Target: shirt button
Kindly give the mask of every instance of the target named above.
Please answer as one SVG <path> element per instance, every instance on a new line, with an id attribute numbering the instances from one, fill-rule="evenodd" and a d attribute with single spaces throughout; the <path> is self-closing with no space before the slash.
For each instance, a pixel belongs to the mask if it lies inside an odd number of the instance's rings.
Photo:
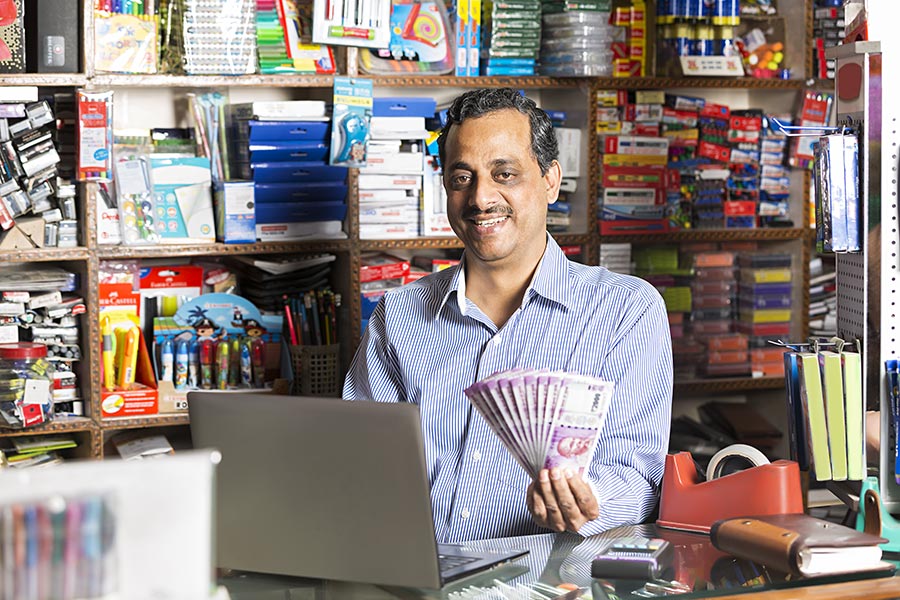
<path id="1" fill-rule="evenodd" d="M 473 462 L 477 462 L 480 461 L 482 456 L 479 450 L 475 449 L 472 453 L 471 457 Z"/>
<path id="2" fill-rule="evenodd" d="M 463 509 L 460 514 L 461 519 L 468 519 L 470 515 L 470 511 L 467 509 Z"/>
<path id="3" fill-rule="evenodd" d="M 503 340 L 503 336 L 501 335 L 496 335 L 494 338 L 495 344 L 500 345 L 502 344 Z"/>

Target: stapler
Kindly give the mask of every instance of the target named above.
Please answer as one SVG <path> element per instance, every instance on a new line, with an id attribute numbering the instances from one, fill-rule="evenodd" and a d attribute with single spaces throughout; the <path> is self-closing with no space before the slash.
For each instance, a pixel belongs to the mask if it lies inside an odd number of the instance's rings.
<path id="1" fill-rule="evenodd" d="M 703 482 L 689 451 L 667 455 L 662 484 L 658 525 L 667 528 L 698 532 L 709 533 L 712 523 L 721 519 L 751 515 L 791 514 L 804 512 L 798 463 L 792 461 L 780 460 L 750 468 Z"/>
<path id="2" fill-rule="evenodd" d="M 890 552 L 900 552 L 900 523 L 885 510 L 880 498 L 880 489 L 877 477 L 868 477 L 862 481 L 859 499 L 856 526 L 857 530 L 880 536 L 890 541 L 880 545 L 883 551 Z"/>

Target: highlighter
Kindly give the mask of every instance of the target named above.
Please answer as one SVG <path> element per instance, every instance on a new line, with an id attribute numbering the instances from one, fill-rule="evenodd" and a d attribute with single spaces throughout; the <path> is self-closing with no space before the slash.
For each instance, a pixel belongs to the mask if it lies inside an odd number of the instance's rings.
<path id="1" fill-rule="evenodd" d="M 256 338 L 251 342 L 251 356 L 253 368 L 253 385 L 257 388 L 263 388 L 264 384 L 265 368 L 264 359 L 265 343 L 262 339 Z"/>
<path id="2" fill-rule="evenodd" d="M 214 346 L 212 340 L 205 339 L 200 342 L 199 348 L 200 370 L 200 387 L 203 389 L 211 389 L 214 387 L 213 378 L 213 350 Z"/>
<path id="3" fill-rule="evenodd" d="M 196 341 L 192 341 L 189 346 L 188 353 L 188 369 L 187 386 L 192 389 L 197 389 L 199 386 L 199 354 L 199 345 Z"/>
<path id="4" fill-rule="evenodd" d="M 229 372 L 230 359 L 229 356 L 229 340 L 220 340 L 216 346 L 216 389 L 224 390 L 228 388 Z"/>
<path id="5" fill-rule="evenodd" d="M 109 317 L 101 318 L 102 355 L 103 373 L 103 387 L 108 390 L 115 389 L 115 369 L 114 365 L 115 359 L 115 349 L 114 336 Z"/>
<path id="6" fill-rule="evenodd" d="M 230 340 L 229 355 L 229 373 L 228 382 L 230 386 L 236 387 L 240 385 L 241 381 L 241 341 L 239 337 L 235 337 Z"/>
<path id="7" fill-rule="evenodd" d="M 253 368 L 251 354 L 251 347 L 252 341 L 249 338 L 240 344 L 240 373 L 241 385 L 244 387 L 252 387 L 253 381 Z"/>
<path id="8" fill-rule="evenodd" d="M 135 374 L 138 350 L 139 332 L 137 327 L 130 327 L 123 333 L 123 346 L 121 358 L 121 362 L 119 366 L 117 384 L 120 389 L 129 389 L 135 380 Z"/>
<path id="9" fill-rule="evenodd" d="M 185 340 L 179 340 L 176 348 L 174 364 L 175 364 L 174 375 L 174 387 L 178 390 L 183 390 L 187 388 L 188 370 L 188 342 Z"/>
<path id="10" fill-rule="evenodd" d="M 161 361 L 160 381 L 173 381 L 174 350 L 172 340 L 166 336 L 162 344 L 160 357 Z"/>

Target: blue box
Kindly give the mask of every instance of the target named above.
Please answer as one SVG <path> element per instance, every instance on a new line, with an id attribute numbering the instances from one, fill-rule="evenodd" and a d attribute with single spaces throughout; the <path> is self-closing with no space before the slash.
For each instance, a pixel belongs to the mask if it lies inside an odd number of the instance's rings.
<path id="1" fill-rule="evenodd" d="M 309 183 L 332 182 L 345 182 L 349 170 L 345 167 L 335 167 L 320 163 L 286 162 L 270 162 L 268 163 L 251 163 L 253 181 L 261 183 Z"/>
<path id="2" fill-rule="evenodd" d="M 249 163 L 264 162 L 297 161 L 310 162 L 322 161 L 323 164 L 327 164 L 328 152 L 328 144 L 319 142 L 274 142 L 270 144 L 254 144 L 249 147 Z"/>
<path id="3" fill-rule="evenodd" d="M 255 198 L 257 203 L 300 202 L 325 201 L 337 201 L 344 202 L 347 196 L 348 186 L 342 182 L 304 183 L 255 183 Z"/>
<path id="4" fill-rule="evenodd" d="M 379 117 L 420 117 L 431 118 L 435 115 L 436 107 L 436 102 L 434 98 L 420 97 L 384 97 L 382 98 L 374 98 L 372 116 Z"/>
<path id="5" fill-rule="evenodd" d="M 322 142 L 329 139 L 330 131 L 330 122 L 275 121 L 249 121 L 249 139 L 250 143 L 261 142 L 293 142 L 297 141 L 314 142 Z"/>
<path id="6" fill-rule="evenodd" d="M 256 206 L 256 224 L 324 221 L 341 221 L 346 217 L 347 205 L 342 202 L 292 202 L 266 203 L 257 201 Z"/>
<path id="7" fill-rule="evenodd" d="M 217 184 L 215 191 L 216 238 L 219 242 L 230 243 L 252 243 L 256 242 L 255 218 L 254 189 L 252 181 L 231 181 Z"/>

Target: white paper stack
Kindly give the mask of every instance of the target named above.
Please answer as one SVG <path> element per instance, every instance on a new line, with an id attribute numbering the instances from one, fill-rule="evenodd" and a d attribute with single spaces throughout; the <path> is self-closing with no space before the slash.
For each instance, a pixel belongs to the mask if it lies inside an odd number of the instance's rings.
<path id="1" fill-rule="evenodd" d="M 465 394 L 522 467 L 536 480 L 541 469 L 558 467 L 581 475 L 589 464 L 594 453 L 613 393 L 614 383 L 597 378 L 559 371 L 514 369 L 496 373 L 474 384 L 465 390 Z"/>

